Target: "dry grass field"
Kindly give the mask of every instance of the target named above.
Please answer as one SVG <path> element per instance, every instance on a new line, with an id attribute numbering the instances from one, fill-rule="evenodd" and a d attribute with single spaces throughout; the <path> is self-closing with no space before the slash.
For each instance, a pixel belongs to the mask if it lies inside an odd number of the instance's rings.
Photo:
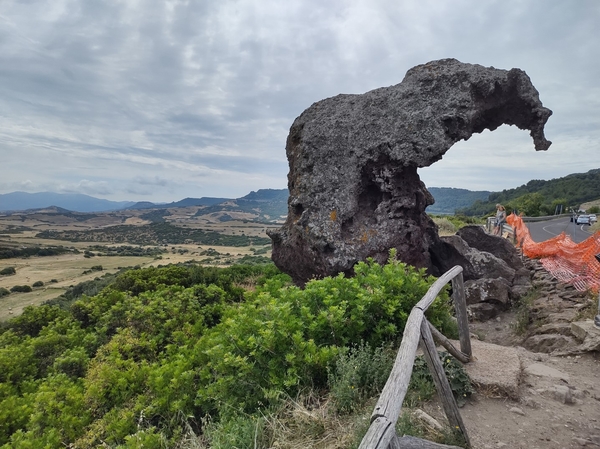
<path id="1" fill-rule="evenodd" d="M 252 246 L 222 246 L 188 242 L 147 246 L 143 247 L 165 250 L 160 256 L 104 256 L 85 257 L 84 251 L 90 251 L 92 245 L 103 247 L 114 247 L 128 243 L 69 241 L 35 237 L 39 232 L 47 230 L 58 231 L 80 231 L 109 230 L 111 226 L 126 225 L 133 227 L 147 225 L 150 221 L 140 218 L 140 211 L 129 211 L 99 214 L 62 214 L 50 209 L 47 213 L 42 212 L 0 215 L 0 247 L 18 248 L 38 246 L 43 247 L 65 247 L 79 252 L 40 257 L 36 256 L 0 259 L 0 271 L 8 267 L 15 267 L 16 275 L 0 275 L 0 287 L 8 290 L 17 285 L 32 285 L 36 282 L 43 282 L 43 287 L 33 287 L 33 292 L 23 293 L 14 292 L 0 298 L 0 322 L 21 313 L 25 306 L 37 305 L 61 295 L 71 286 L 101 276 L 106 273 L 114 273 L 123 268 L 138 266 L 143 267 L 173 264 L 192 261 L 213 266 L 227 266 L 245 256 L 259 255 L 270 258 L 270 245 L 261 244 Z M 219 217 L 203 216 L 194 216 L 198 207 L 171 209 L 171 215 L 167 217 L 170 224 L 186 229 L 197 229 L 229 236 L 266 237 L 267 228 L 279 228 L 278 224 L 265 224 L 248 221 L 243 217 L 224 222 L 219 221 Z M 98 266 L 102 266 L 102 270 L 89 271 Z M 98 250 L 91 249 L 91 253 L 98 254 Z"/>

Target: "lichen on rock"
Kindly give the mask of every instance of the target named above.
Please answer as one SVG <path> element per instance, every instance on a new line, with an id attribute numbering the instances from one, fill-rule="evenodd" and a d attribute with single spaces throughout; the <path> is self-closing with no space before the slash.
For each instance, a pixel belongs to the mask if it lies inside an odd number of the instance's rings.
<path id="1" fill-rule="evenodd" d="M 551 143 L 544 136 L 544 126 L 552 112 L 541 104 L 537 91 L 524 71 L 518 69 L 504 70 L 462 63 L 454 59 L 443 59 L 409 69 L 401 84 L 374 90 L 360 95 L 340 95 L 314 103 L 293 122 L 287 139 L 286 150 L 289 163 L 288 186 L 290 192 L 287 220 L 281 229 L 269 233 L 273 243 L 273 261 L 300 285 L 311 278 L 350 272 L 357 261 L 372 257 L 381 264 L 386 261 L 390 248 L 396 248 L 400 260 L 418 267 L 425 267 L 435 274 L 437 269 L 431 253 L 439 241 L 435 225 L 424 210 L 435 201 L 418 176 L 417 169 L 437 162 L 453 144 L 485 129 L 493 130 L 505 123 L 530 130 L 536 150 L 547 150 Z"/>

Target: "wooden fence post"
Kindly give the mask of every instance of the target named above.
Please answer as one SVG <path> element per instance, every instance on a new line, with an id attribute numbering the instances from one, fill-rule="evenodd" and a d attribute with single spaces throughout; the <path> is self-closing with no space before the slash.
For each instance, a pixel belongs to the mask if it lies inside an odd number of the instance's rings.
<path id="1" fill-rule="evenodd" d="M 464 424 L 447 378 L 441 361 L 431 334 L 427 320 L 423 319 L 421 323 L 421 343 L 425 358 L 430 370 L 446 415 L 453 430 L 460 430 L 466 442 L 470 447 L 470 443 L 465 425 Z"/>
<path id="2" fill-rule="evenodd" d="M 462 271 L 452 279 L 453 298 L 459 331 L 459 339 L 462 352 L 466 354 L 470 359 L 472 356 L 472 350 L 471 346 L 467 312 L 463 276 Z"/>

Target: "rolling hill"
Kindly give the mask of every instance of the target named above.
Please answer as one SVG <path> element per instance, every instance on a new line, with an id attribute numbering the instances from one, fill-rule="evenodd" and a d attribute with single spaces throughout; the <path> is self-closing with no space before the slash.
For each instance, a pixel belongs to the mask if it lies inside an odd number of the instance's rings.
<path id="1" fill-rule="evenodd" d="M 501 203 L 511 209 L 521 209 L 528 203 L 538 203 L 540 213 L 553 214 L 556 205 L 562 205 L 564 210 L 569 208 L 578 209 L 582 203 L 586 203 L 600 199 L 600 169 L 594 169 L 584 173 L 571 174 L 564 177 L 547 180 L 532 180 L 517 188 L 491 193 L 486 201 L 476 201 L 470 206 L 459 210 L 458 212 L 472 216 L 489 214 L 495 210 L 495 203 Z"/>

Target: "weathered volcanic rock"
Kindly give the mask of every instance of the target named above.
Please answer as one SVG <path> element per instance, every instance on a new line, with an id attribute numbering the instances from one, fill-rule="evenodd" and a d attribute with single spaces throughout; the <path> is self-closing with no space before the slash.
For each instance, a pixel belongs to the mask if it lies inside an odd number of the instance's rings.
<path id="1" fill-rule="evenodd" d="M 294 121 L 287 139 L 286 150 L 290 168 L 288 176 L 289 199 L 287 220 L 281 229 L 270 233 L 273 243 L 273 260 L 279 268 L 290 274 L 298 284 L 312 278 L 350 271 L 357 261 L 370 257 L 383 264 L 390 248 L 397 248 L 400 260 L 436 272 L 430 252 L 438 239 L 435 225 L 424 212 L 434 200 L 417 174 L 417 168 L 428 166 L 439 160 L 453 144 L 485 129 L 493 130 L 503 124 L 515 125 L 530 132 L 537 150 L 546 150 L 551 143 L 544 138 L 544 125 L 552 112 L 542 106 L 537 92 L 526 73 L 519 69 L 503 70 L 462 63 L 451 58 L 413 67 L 399 85 L 374 90 L 361 95 L 340 95 L 314 103 Z"/>

